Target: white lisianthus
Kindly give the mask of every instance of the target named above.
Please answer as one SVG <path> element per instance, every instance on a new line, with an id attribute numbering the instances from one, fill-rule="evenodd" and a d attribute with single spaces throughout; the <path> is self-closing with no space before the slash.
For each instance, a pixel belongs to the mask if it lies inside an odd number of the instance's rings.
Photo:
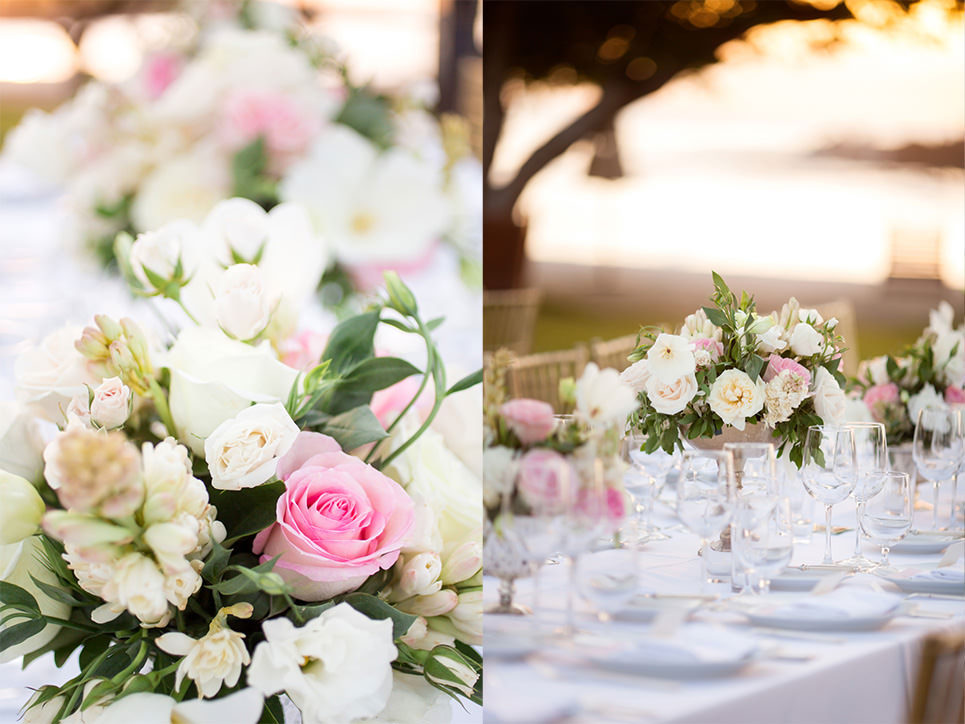
<path id="1" fill-rule="evenodd" d="M 46 508 L 42 499 L 32 484 L 22 477 L 0 470 L 0 541 L 0 545 L 4 546 L 19 543 L 37 531 Z"/>
<path id="2" fill-rule="evenodd" d="M 278 402 L 286 399 L 299 372 L 279 362 L 267 341 L 256 347 L 232 340 L 219 331 L 189 326 L 182 331 L 169 352 L 168 365 L 171 371 L 170 409 L 180 439 L 197 455 L 203 454 L 203 441 L 223 422 L 255 402 Z"/>
<path id="3" fill-rule="evenodd" d="M 822 335 L 809 324 L 802 322 L 793 327 L 789 341 L 790 349 L 797 355 L 801 357 L 809 357 L 819 353 L 824 349 L 824 340 Z"/>
<path id="4" fill-rule="evenodd" d="M 718 376 L 711 388 L 708 398 L 708 403 L 712 411 L 720 417 L 724 423 L 732 426 L 739 430 L 744 430 L 747 418 L 754 416 L 761 410 L 764 404 L 764 382 L 759 379 L 755 384 L 744 371 L 736 369 L 728 369 Z"/>
<path id="5" fill-rule="evenodd" d="M 273 302 L 269 297 L 264 285 L 260 268 L 250 264 L 235 264 L 224 270 L 215 288 L 214 303 L 216 320 L 223 330 L 233 338 L 245 341 L 253 339 L 263 332 L 271 319 Z"/>
<path id="6" fill-rule="evenodd" d="M 263 694 L 251 687 L 247 687 L 225 697 L 211 700 L 191 699 L 179 702 L 166 695 L 142 692 L 131 694 L 117 699 L 106 707 L 96 723 L 98 724 L 180 724 L 256 724 L 260 719 L 264 703 Z"/>
<path id="7" fill-rule="evenodd" d="M 360 720 L 374 724 L 448 724 L 451 720 L 452 707 L 449 699 L 443 692 L 429 684 L 423 677 L 393 672 L 392 690 L 385 708 L 374 717 Z"/>
<path id="8" fill-rule="evenodd" d="M 782 329 L 776 325 L 772 325 L 766 332 L 757 335 L 757 351 L 761 354 L 768 354 L 780 351 L 787 347 L 787 343 L 782 338 Z"/>
<path id="9" fill-rule="evenodd" d="M 212 477 L 212 487 L 224 490 L 237 490 L 258 486 L 274 476 L 278 459 L 288 451 L 300 431 L 281 403 L 259 403 L 247 408 L 221 424 L 209 435 L 204 444 L 205 458 Z"/>
<path id="10" fill-rule="evenodd" d="M 931 385 L 925 385 L 918 393 L 910 397 L 907 404 L 909 418 L 913 426 L 917 422 L 920 412 L 925 409 L 944 409 L 946 406 L 943 396 Z"/>
<path id="11" fill-rule="evenodd" d="M 118 377 L 106 378 L 93 392 L 93 398 L 90 404 L 90 419 L 101 427 L 109 429 L 119 427 L 125 423 L 129 415 L 132 401 L 130 388 L 123 384 Z"/>
<path id="12" fill-rule="evenodd" d="M 130 269 L 147 292 L 162 292 L 151 280 L 149 274 L 153 275 L 166 282 L 177 276 L 180 280 L 187 280 L 195 272 L 196 264 L 194 258 L 200 241 L 198 227 L 189 221 L 176 220 L 159 227 L 154 231 L 149 231 L 139 234 L 131 246 L 129 256 Z"/>
<path id="13" fill-rule="evenodd" d="M 673 415 L 681 412 L 694 397 L 698 390 L 697 382 L 694 373 L 689 373 L 670 383 L 665 383 L 655 376 L 649 378 L 646 384 L 646 394 L 652 405 L 657 412 L 664 414 Z"/>
<path id="14" fill-rule="evenodd" d="M 75 348 L 74 343 L 81 338 L 82 328 L 75 326 L 65 326 L 47 335 L 40 344 L 27 349 L 16 360 L 14 365 L 15 389 L 19 401 L 29 406 L 48 421 L 63 422 L 63 411 L 75 395 L 87 394 L 86 386 L 99 383 L 89 369 L 88 362 Z"/>
<path id="15" fill-rule="evenodd" d="M 645 390 L 647 383 L 651 376 L 649 367 L 649 363 L 647 359 L 642 359 L 635 362 L 625 369 L 620 374 L 620 379 L 627 385 L 633 389 L 635 393 L 639 393 Z"/>
<path id="16" fill-rule="evenodd" d="M 248 682 L 268 697 L 283 690 L 301 710 L 305 724 L 329 724 L 333 722 L 348 722 L 358 718 L 375 716 L 386 707 L 392 687 L 392 662 L 398 654 L 392 640 L 392 622 L 386 619 L 378 620 L 369 619 L 345 603 L 340 603 L 298 628 L 286 618 L 271 619 L 261 624 L 266 639 L 256 647 L 247 674 Z"/>
<path id="17" fill-rule="evenodd" d="M 845 394 L 832 374 L 823 366 L 818 368 L 814 379 L 813 390 L 813 396 L 815 411 L 822 419 L 825 424 L 838 424 L 844 420 L 846 405 L 846 398 Z"/>
<path id="18" fill-rule="evenodd" d="M 600 428 L 624 424 L 627 417 L 637 406 L 636 392 L 622 381 L 618 372 L 611 368 L 600 370 L 596 364 L 591 362 L 586 367 L 576 385 L 575 395 L 576 399 L 576 415 L 593 427 Z M 693 370 L 693 355 L 690 351 L 691 373 Z"/>
<path id="19" fill-rule="evenodd" d="M 50 617 L 67 620 L 70 616 L 71 607 L 67 604 L 53 599 L 36 585 L 34 578 L 48 585 L 56 587 L 59 585 L 57 578 L 44 564 L 44 552 L 39 537 L 28 537 L 17 543 L 0 546 L 0 580 L 19 586 L 35 597 L 43 614 Z M 0 650 L 0 664 L 7 663 L 36 650 L 50 642 L 59 633 L 61 626 L 48 623 L 40 632 L 13 646 Z M 0 630 L 22 623 L 26 619 L 16 615 L 0 624 Z"/>
<path id="20" fill-rule="evenodd" d="M 693 342 L 681 336 L 661 333 L 656 339 L 647 353 L 648 364 L 651 375 L 668 384 L 686 375 L 694 373 L 696 368 Z"/>
<path id="21" fill-rule="evenodd" d="M 503 446 L 494 446 L 485 449 L 483 454 L 484 494 L 487 506 L 491 507 L 497 504 L 500 497 L 509 494 L 513 489 L 518 463 L 515 452 L 510 448 Z"/>

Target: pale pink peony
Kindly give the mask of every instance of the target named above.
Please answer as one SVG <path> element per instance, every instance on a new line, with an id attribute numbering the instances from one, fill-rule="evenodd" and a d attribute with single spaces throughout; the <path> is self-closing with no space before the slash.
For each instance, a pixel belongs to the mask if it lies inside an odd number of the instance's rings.
<path id="1" fill-rule="evenodd" d="M 279 459 L 276 474 L 287 486 L 276 504 L 277 522 L 254 537 L 253 550 L 263 562 L 280 555 L 274 570 L 293 587 L 295 596 L 306 601 L 320 601 L 356 589 L 370 576 L 382 569 L 389 569 L 396 561 L 414 520 L 414 505 L 402 487 L 372 467 L 342 452 L 335 440 L 319 433 L 301 432 L 287 454 Z"/>
<path id="2" fill-rule="evenodd" d="M 695 358 L 698 367 L 704 367 L 717 362 L 723 353 L 723 346 L 721 342 L 711 338 L 699 337 L 692 340 L 695 347 Z"/>
<path id="3" fill-rule="evenodd" d="M 321 129 L 321 122 L 317 116 L 301 106 L 288 95 L 268 90 L 242 89 L 227 97 L 222 114 L 220 129 L 221 140 L 230 148 L 241 148 L 260 136 L 264 138 L 269 153 L 275 156 L 289 157 L 304 151 Z"/>
<path id="4" fill-rule="evenodd" d="M 567 496 L 567 489 L 576 482 L 576 471 L 566 458 L 553 450 L 541 448 L 529 451 L 521 458 L 517 472 L 517 487 L 524 500 L 533 507 L 546 508 L 562 504 Z"/>
<path id="5" fill-rule="evenodd" d="M 769 382 L 783 371 L 787 370 L 794 374 L 799 376 L 804 380 L 805 386 L 810 386 L 811 374 L 805 367 L 792 359 L 772 354 L 768 359 L 768 363 L 762 376 L 765 382 Z"/>
<path id="6" fill-rule="evenodd" d="M 886 404 L 898 402 L 899 398 L 899 387 L 894 383 L 886 383 L 888 384 L 875 385 L 867 389 L 864 395 L 863 400 L 868 408 L 873 410 L 875 406 L 880 403 Z"/>
<path id="7" fill-rule="evenodd" d="M 141 75 L 143 86 L 148 96 L 152 100 L 158 99 L 180 74 L 184 60 L 176 53 L 158 52 L 147 58 L 142 66 Z"/>
<path id="8" fill-rule="evenodd" d="M 509 400 L 501 406 L 500 413 L 512 431 L 524 445 L 545 441 L 553 431 L 555 424 L 554 413 L 551 405 L 542 401 L 524 398 Z"/>
<path id="9" fill-rule="evenodd" d="M 945 402 L 950 405 L 959 404 L 965 404 L 965 391 L 962 387 L 957 387 L 953 385 L 949 385 L 946 389 L 944 394 Z"/>
<path id="10" fill-rule="evenodd" d="M 307 372 L 318 365 L 328 340 L 328 336 L 312 330 L 305 330 L 284 341 L 281 346 L 281 354 L 282 362 L 287 366 Z"/>

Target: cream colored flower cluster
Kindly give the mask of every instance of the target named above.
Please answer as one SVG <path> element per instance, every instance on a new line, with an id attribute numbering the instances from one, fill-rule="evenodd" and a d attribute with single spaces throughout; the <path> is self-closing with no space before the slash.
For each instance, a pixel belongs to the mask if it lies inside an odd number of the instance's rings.
<path id="1" fill-rule="evenodd" d="M 204 483 L 192 475 L 187 449 L 170 437 L 156 445 L 145 443 L 140 452 L 118 432 L 107 433 L 74 425 L 57 436 L 44 451 L 47 481 L 57 481 L 56 492 L 66 510 L 49 511 L 42 522 L 47 533 L 65 542 L 65 558 L 83 588 L 107 602 L 92 613 L 92 620 L 103 624 L 127 610 L 146 627 L 162 627 L 170 621 L 174 608 L 184 610 L 190 597 L 200 589 L 202 560 L 215 540 L 223 540 L 225 531 L 209 501 Z"/>

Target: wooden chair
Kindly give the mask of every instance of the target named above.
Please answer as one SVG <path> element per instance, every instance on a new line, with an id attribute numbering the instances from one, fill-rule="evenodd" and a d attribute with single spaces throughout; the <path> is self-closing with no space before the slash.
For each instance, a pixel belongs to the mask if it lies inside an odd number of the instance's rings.
<path id="1" fill-rule="evenodd" d="M 825 320 L 835 317 L 838 321 L 836 332 L 844 339 L 847 350 L 842 357 L 841 371 L 848 376 L 856 376 L 858 365 L 861 359 L 858 349 L 858 336 L 857 319 L 854 304 L 847 300 L 836 300 L 814 306 Z"/>
<path id="2" fill-rule="evenodd" d="M 965 721 L 965 627 L 956 630 L 930 634 L 924 641 L 921 663 L 917 677 L 909 720 L 910 724 L 950 724 Z"/>
<path id="3" fill-rule="evenodd" d="M 541 297 L 541 290 L 533 288 L 506 290 L 484 290 L 483 305 L 483 345 L 485 350 L 493 350 L 504 347 L 519 355 L 528 354 L 532 346 L 532 338 Z"/>
<path id="4" fill-rule="evenodd" d="M 529 355 L 520 358 L 508 369 L 508 387 L 511 397 L 522 397 L 536 399 L 550 403 L 556 412 L 563 412 L 559 392 L 559 384 L 562 379 L 569 377 L 576 379 L 581 375 L 589 359 L 587 345 L 580 344 L 572 349 Z"/>
<path id="5" fill-rule="evenodd" d="M 597 340 L 592 341 L 590 347 L 590 360 L 596 363 L 601 368 L 613 368 L 621 372 L 631 364 L 627 358 L 637 345 L 638 338 L 636 334 L 632 334 L 605 341 Z"/>

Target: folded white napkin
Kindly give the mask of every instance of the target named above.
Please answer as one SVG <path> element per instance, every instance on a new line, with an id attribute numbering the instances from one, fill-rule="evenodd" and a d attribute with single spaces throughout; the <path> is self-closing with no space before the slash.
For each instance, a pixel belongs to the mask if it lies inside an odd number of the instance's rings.
<path id="1" fill-rule="evenodd" d="M 652 663 L 663 663 L 670 664 L 694 662 L 706 663 L 735 661 L 746 658 L 753 654 L 757 648 L 756 642 L 743 635 L 718 627 L 700 623 L 681 626 L 671 637 L 647 636 L 635 642 L 633 646 L 614 654 L 614 658 L 626 659 L 632 657 L 637 660 L 645 659 Z"/>
<path id="2" fill-rule="evenodd" d="M 772 614 L 786 618 L 799 618 L 811 620 L 842 620 L 857 618 L 884 616 L 894 611 L 898 605 L 900 600 L 896 595 L 858 588 L 841 588 L 824 595 L 811 596 L 773 608 Z"/>
<path id="3" fill-rule="evenodd" d="M 952 567 L 937 568 L 929 571 L 922 571 L 911 576 L 911 579 L 919 581 L 935 581 L 955 583 L 965 583 L 965 569 L 952 566 Z"/>

